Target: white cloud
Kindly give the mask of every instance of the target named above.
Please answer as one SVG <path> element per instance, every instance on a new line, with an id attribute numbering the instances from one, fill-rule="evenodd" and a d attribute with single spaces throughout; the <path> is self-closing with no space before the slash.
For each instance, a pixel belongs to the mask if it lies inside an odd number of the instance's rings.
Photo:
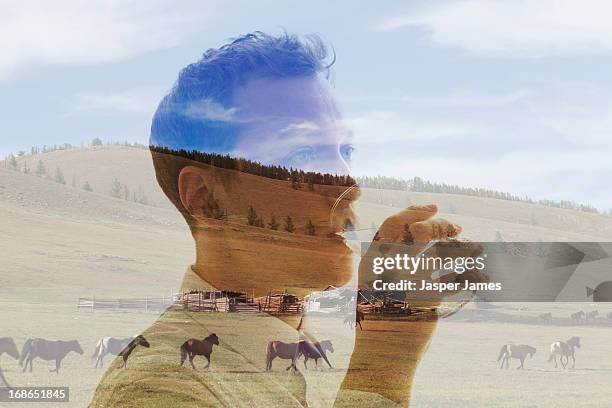
<path id="1" fill-rule="evenodd" d="M 612 150 L 612 105 L 606 102 L 606 91 L 596 91 L 581 83 L 579 92 L 572 86 L 552 91 L 529 91 L 521 101 L 521 109 L 494 104 L 493 109 L 483 108 L 478 104 L 469 105 L 457 115 L 452 111 L 456 109 L 455 99 L 442 96 L 432 97 L 434 116 L 426 108 L 422 114 L 374 111 L 346 120 L 355 132 L 356 150 L 353 162 L 355 175 L 383 175 L 406 178 L 420 176 L 430 180 L 464 186 L 483 187 L 539 198 L 566 199 L 590 203 L 604 209 L 611 206 L 607 187 L 612 176 L 612 162 L 609 158 Z M 484 94 L 474 101 L 490 102 Z"/>
<path id="2" fill-rule="evenodd" d="M 83 92 L 75 94 L 69 103 L 70 107 L 64 116 L 70 116 L 89 113 L 98 114 L 134 113 L 141 114 L 152 114 L 166 91 L 159 87 L 145 87 L 136 89 L 116 91 L 92 92 Z"/>
<path id="3" fill-rule="evenodd" d="M 283 129 L 282 128 L 281 132 L 286 132 L 290 133 L 297 132 L 310 132 L 315 131 L 319 129 L 319 126 L 315 123 L 311 121 L 305 121 L 297 123 L 292 123 L 287 126 Z"/>
<path id="4" fill-rule="evenodd" d="M 238 109 L 234 107 L 227 108 L 212 100 L 207 98 L 193 103 L 186 107 L 185 114 L 190 117 L 196 119 L 205 119 L 215 121 L 228 122 L 237 121 L 236 114 Z"/>
<path id="5" fill-rule="evenodd" d="M 432 40 L 438 44 L 459 47 L 473 53 L 509 57 L 535 57 L 571 53 L 608 52 L 612 50 L 612 26 L 609 22 L 609 17 L 612 12 L 612 3 L 604 0 L 587 0 L 583 1 L 563 0 L 522 0 L 514 1 L 492 0 L 464 0 L 442 3 L 431 2 L 426 6 L 403 15 L 386 20 L 371 28 L 376 31 L 389 31 L 409 27 L 421 28 L 428 32 Z"/>
<path id="6" fill-rule="evenodd" d="M 345 119 L 345 125 L 354 132 L 356 144 L 377 144 L 395 142 L 412 142 L 420 140 L 428 140 L 443 139 L 447 141 L 485 134 L 486 129 L 483 124 L 474 123 L 458 120 L 431 120 L 403 115 L 390 111 L 373 111 L 360 116 Z"/>
<path id="7" fill-rule="evenodd" d="M 140 54 L 177 45 L 184 39 L 202 27 L 205 15 L 201 8 L 187 7 L 189 3 L 180 5 L 169 0 L 127 1 L 115 1 L 93 0 L 87 1 L 69 0 L 41 1 L 5 0 L 0 3 L 0 47 L 2 54 L 0 61 L 0 79 L 9 77 L 24 69 L 43 65 L 94 64 L 124 59 Z"/>

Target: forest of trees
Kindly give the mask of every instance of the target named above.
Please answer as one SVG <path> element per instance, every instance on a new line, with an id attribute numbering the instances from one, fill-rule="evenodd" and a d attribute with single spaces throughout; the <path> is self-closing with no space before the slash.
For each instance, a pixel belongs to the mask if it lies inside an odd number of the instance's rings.
<path id="1" fill-rule="evenodd" d="M 273 165 L 265 165 L 259 162 L 241 158 L 235 158 L 228 155 L 224 155 L 193 150 L 189 151 L 185 150 L 174 150 L 163 147 L 151 146 L 151 150 L 161 153 L 177 155 L 191 160 L 221 168 L 240 171 L 246 173 L 268 178 L 288 181 L 292 181 L 292 187 L 296 189 L 300 188 L 302 183 L 308 184 L 310 191 L 314 190 L 314 185 L 351 186 L 355 184 L 355 180 L 347 175 L 334 175 L 326 173 L 310 172 L 305 172 L 302 170 Z"/>
<path id="2" fill-rule="evenodd" d="M 247 225 L 262 228 L 266 228 L 266 225 L 262 217 L 259 216 L 253 206 L 249 206 L 247 217 Z M 283 231 L 290 233 L 296 232 L 296 227 L 291 216 L 287 215 L 283 220 Z M 305 233 L 308 235 L 316 235 L 316 228 L 311 219 L 308 219 L 307 223 L 305 227 Z M 278 230 L 280 226 L 276 220 L 275 215 L 271 215 L 270 221 L 267 225 L 267 228 L 274 230 Z"/>
<path id="3" fill-rule="evenodd" d="M 145 205 L 149 205 L 149 201 L 147 197 L 143 192 L 140 186 L 137 190 L 131 190 L 127 185 L 122 183 L 115 177 L 111 185 L 110 195 L 115 198 L 126 200 L 130 200 L 136 203 L 139 203 Z M 87 190 L 86 186 L 83 185 L 83 189 Z M 89 186 L 88 182 L 87 186 Z"/>
<path id="4" fill-rule="evenodd" d="M 443 183 L 432 182 L 416 177 L 409 179 L 401 179 L 383 176 L 369 177 L 365 176 L 354 179 L 347 175 L 322 174 L 278 166 L 271 166 L 244 159 L 233 158 L 228 155 L 181 150 L 178 151 L 159 147 L 149 147 L 138 142 L 118 141 L 105 142 L 96 137 L 86 146 L 82 143 L 80 148 L 109 146 L 119 146 L 143 149 L 149 148 L 162 153 L 174 154 L 207 164 L 274 179 L 289 181 L 294 189 L 301 189 L 302 183 L 306 184 L 309 191 L 314 191 L 316 184 L 323 185 L 350 186 L 357 184 L 365 188 L 385 189 L 402 191 L 455 194 L 538 204 L 558 208 L 569 209 L 612 216 L 612 209 L 600 211 L 591 205 L 567 200 L 556 201 L 552 200 L 537 200 L 491 189 L 464 187 Z M 40 159 L 35 167 L 31 168 L 26 161 L 27 153 L 22 150 L 15 155 L 10 153 L 5 158 L 3 167 L 28 174 L 33 174 L 59 183 L 67 184 L 62 171 L 59 167 L 52 171 L 46 168 Z M 147 205 L 149 200 L 139 191 L 131 190 L 125 185 L 117 186 L 114 182 L 111 188 L 111 195 L 118 198 L 129 199 Z M 79 148 L 68 143 L 59 145 L 47 146 L 31 146 L 30 155 Z M 80 188 L 87 191 L 94 191 L 86 180 Z M 221 212 L 217 211 L 216 218 L 221 217 Z M 23 165 L 18 163 L 23 159 Z"/>
<path id="5" fill-rule="evenodd" d="M 47 168 L 41 158 L 37 162 L 33 170 L 28 164 L 26 158 L 28 157 L 26 151 L 19 151 L 17 155 L 11 154 L 7 155 L 4 161 L 4 167 L 12 170 L 34 175 L 40 178 L 66 185 L 67 183 L 63 170 L 59 167 L 52 169 Z M 155 206 L 143 192 L 140 186 L 136 189 L 131 189 L 126 185 L 116 179 L 111 183 L 110 196 L 142 204 Z M 148 149 L 148 146 L 137 142 L 109 142 L 105 143 L 99 138 L 95 138 L 87 145 L 93 148 L 104 146 L 111 146 L 130 147 L 142 149 Z M 60 145 L 46 146 L 40 147 L 36 146 L 32 146 L 30 150 L 31 155 L 48 153 L 58 151 L 74 149 L 79 148 L 67 143 Z M 88 180 L 84 180 L 80 187 L 84 191 L 90 192 L 94 191 Z M 71 186 L 76 188 L 76 175 L 72 174 L 72 179 Z M 19 162 L 18 158 L 24 162 L 21 166 Z M 86 148 L 83 144 L 80 149 Z"/>
<path id="6" fill-rule="evenodd" d="M 374 177 L 358 177 L 357 182 L 360 186 L 366 188 L 383 189 L 415 192 L 438 193 L 454 194 L 521 202 L 544 205 L 551 207 L 575 210 L 592 213 L 599 213 L 598 209 L 588 204 L 582 204 L 566 200 L 559 201 L 547 200 L 535 200 L 529 197 L 523 197 L 505 192 L 501 192 L 489 189 L 465 187 L 443 183 L 430 182 L 417 177 L 409 179 L 400 179 L 389 177 L 378 176 Z M 604 211 L 603 214 L 609 215 L 610 211 Z"/>

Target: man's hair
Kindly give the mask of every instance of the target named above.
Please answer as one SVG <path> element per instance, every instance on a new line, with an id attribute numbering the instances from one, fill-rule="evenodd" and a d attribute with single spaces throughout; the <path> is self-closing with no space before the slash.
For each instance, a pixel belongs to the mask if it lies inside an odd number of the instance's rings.
<path id="1" fill-rule="evenodd" d="M 328 50 L 319 38 L 313 35 L 302 39 L 286 33 L 279 36 L 273 36 L 260 32 L 254 32 L 237 38 L 218 49 L 208 49 L 200 60 L 185 67 L 179 74 L 178 80 L 168 94 L 163 98 L 154 115 L 151 128 L 150 145 L 176 151 L 183 150 L 195 150 L 208 152 L 227 153 L 234 145 L 242 127 L 249 125 L 235 118 L 236 110 L 231 107 L 233 90 L 254 77 L 276 78 L 315 77 L 321 73 L 328 73 L 333 61 L 327 64 Z M 192 219 L 181 203 L 178 191 L 178 176 L 181 170 L 189 161 L 175 156 L 151 151 L 158 181 L 162 189 L 191 225 Z"/>

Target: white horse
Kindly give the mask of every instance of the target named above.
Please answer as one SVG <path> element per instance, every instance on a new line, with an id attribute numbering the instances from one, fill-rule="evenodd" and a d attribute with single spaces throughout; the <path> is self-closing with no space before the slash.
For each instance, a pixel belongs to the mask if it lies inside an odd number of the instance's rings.
<path id="1" fill-rule="evenodd" d="M 506 344 L 501 347 L 499 355 L 497 361 L 501 361 L 500 368 L 503 368 L 505 362 L 507 368 L 509 368 L 509 359 L 512 358 L 519 359 L 521 363 L 517 369 L 524 369 L 524 362 L 528 354 L 531 359 L 536 352 L 536 348 L 528 345 L 521 344 L 521 345 Z"/>
<path id="2" fill-rule="evenodd" d="M 555 364 L 555 368 L 558 368 L 556 355 L 559 355 L 562 366 L 565 368 L 569 362 L 569 357 L 571 357 L 573 361 L 572 369 L 575 367 L 575 347 L 580 348 L 580 338 L 575 336 L 574 336 L 564 342 L 560 341 L 555 342 L 551 344 L 550 349 L 550 356 L 548 362 L 554 360 Z M 567 358 L 564 364 L 563 357 Z"/>
<path id="3" fill-rule="evenodd" d="M 130 343 L 137 337 L 135 336 L 126 338 L 118 339 L 111 337 L 104 337 L 100 338 L 96 345 L 94 352 L 91 359 L 96 359 L 95 367 L 97 368 L 99 363 L 101 368 L 103 365 L 103 359 L 107 354 L 111 354 L 116 356 L 120 354 L 123 350 L 127 348 Z"/>

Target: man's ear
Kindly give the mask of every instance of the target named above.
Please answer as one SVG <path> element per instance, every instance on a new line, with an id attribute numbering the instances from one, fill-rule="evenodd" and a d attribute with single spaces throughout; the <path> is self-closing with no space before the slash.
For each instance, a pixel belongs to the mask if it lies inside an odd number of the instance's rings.
<path id="1" fill-rule="evenodd" d="M 181 201 L 185 209 L 195 218 L 219 218 L 223 215 L 223 210 L 219 204 L 218 198 L 214 196 L 213 183 L 207 171 L 199 167 L 193 166 L 186 166 L 181 170 L 178 180 L 178 189 Z"/>

